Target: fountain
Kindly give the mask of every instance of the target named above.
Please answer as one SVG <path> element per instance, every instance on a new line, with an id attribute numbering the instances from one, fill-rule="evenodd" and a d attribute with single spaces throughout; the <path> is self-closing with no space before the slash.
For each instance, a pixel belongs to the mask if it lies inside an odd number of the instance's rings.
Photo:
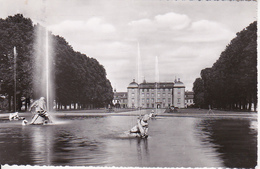
<path id="1" fill-rule="evenodd" d="M 36 41 L 34 46 L 35 54 L 34 66 L 33 84 L 34 98 L 38 99 L 41 97 L 45 97 L 46 99 L 46 110 L 50 116 L 52 110 L 54 98 L 53 83 L 53 77 L 51 74 L 52 70 L 52 59 L 51 55 L 52 51 L 51 44 L 51 35 L 48 31 L 47 27 L 43 27 L 37 24 L 36 29 Z M 44 117 L 39 116 L 37 121 L 32 121 L 33 124 L 42 124 L 44 121 Z"/>
<path id="2" fill-rule="evenodd" d="M 49 34 L 47 28 L 42 27 L 38 25 L 37 26 L 37 34 L 35 46 L 35 62 L 34 60 L 35 65 L 34 70 L 34 80 L 33 84 L 34 88 L 34 98 L 36 98 L 45 97 L 47 101 L 46 106 L 47 104 L 47 110 L 51 112 L 51 109 L 50 100 L 54 100 L 52 88 L 52 81 L 53 83 L 52 77 L 49 72 L 52 72 L 52 68 L 50 63 L 52 62 L 51 58 L 51 54 L 50 49 L 51 51 L 50 45 L 50 41 Z"/>

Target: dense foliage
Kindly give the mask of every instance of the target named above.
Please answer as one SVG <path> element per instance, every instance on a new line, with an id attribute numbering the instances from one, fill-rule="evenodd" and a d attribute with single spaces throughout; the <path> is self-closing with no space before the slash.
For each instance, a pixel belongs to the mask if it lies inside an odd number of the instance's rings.
<path id="1" fill-rule="evenodd" d="M 73 49 L 66 41 L 65 39 L 59 36 L 55 36 L 51 34 L 53 43 L 52 53 L 53 55 L 52 65 L 53 65 L 52 73 L 54 76 L 54 86 L 55 100 L 59 108 L 66 105 L 77 104 L 79 108 L 94 107 L 102 107 L 112 102 L 113 94 L 110 82 L 106 77 L 106 72 L 103 66 L 95 59 L 75 51 Z M 2 102 L 4 97 L 8 99 L 9 110 L 11 110 L 12 101 L 14 94 L 14 45 L 17 50 L 17 70 L 16 74 L 17 84 L 17 107 L 21 109 L 21 98 L 27 98 L 25 99 L 28 103 L 31 98 L 37 99 L 34 91 L 33 82 L 36 78 L 33 74 L 35 70 L 40 69 L 34 64 L 36 52 L 34 47 L 36 42 L 36 31 L 41 25 L 34 25 L 30 19 L 24 17 L 20 14 L 3 19 L 0 19 L 0 92 L 1 100 Z"/>
<path id="2" fill-rule="evenodd" d="M 251 110 L 252 102 L 255 110 L 257 103 L 257 22 L 255 21 L 243 30 L 237 33 L 235 37 L 221 54 L 219 59 L 215 62 L 211 68 L 206 68 L 201 71 L 201 78 L 196 79 L 193 85 L 194 97 L 194 101 L 197 106 L 206 108 L 209 105 L 216 108 L 223 109 L 236 109 Z"/>

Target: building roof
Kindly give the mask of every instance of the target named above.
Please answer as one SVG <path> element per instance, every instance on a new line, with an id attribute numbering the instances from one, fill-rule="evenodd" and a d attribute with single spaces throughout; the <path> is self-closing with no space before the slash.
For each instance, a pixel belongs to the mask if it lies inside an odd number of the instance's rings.
<path id="1" fill-rule="evenodd" d="M 185 91 L 185 95 L 194 95 L 194 92 L 192 91 Z"/>
<path id="2" fill-rule="evenodd" d="M 128 87 L 129 88 L 138 88 L 138 85 L 135 81 L 135 79 L 132 80 L 134 81 L 130 83 Z"/>
<path id="3" fill-rule="evenodd" d="M 174 83 L 172 82 L 167 82 L 159 83 L 161 82 L 157 83 L 153 82 L 154 83 L 141 83 L 139 87 L 141 89 L 149 89 L 164 88 L 172 88 L 174 87 Z"/>
<path id="4" fill-rule="evenodd" d="M 179 78 L 177 82 L 175 79 L 175 82 L 174 87 L 182 87 L 182 88 L 186 86 L 182 83 L 184 82 L 179 81 L 181 80 Z"/>
<path id="5" fill-rule="evenodd" d="M 192 91 L 186 91 L 185 94 L 185 99 L 193 99 L 194 97 L 194 92 Z"/>
<path id="6" fill-rule="evenodd" d="M 158 88 L 163 89 L 170 89 L 175 87 L 175 88 L 179 87 L 177 88 L 185 88 L 185 85 L 179 80 L 181 79 L 175 80 L 175 83 L 171 82 L 154 82 L 150 83 L 152 82 L 147 83 L 144 79 L 144 82 L 139 85 L 135 81 L 135 79 L 132 80 L 134 81 L 129 84 L 128 88 L 132 88 L 147 89 L 154 89 Z"/>
<path id="7" fill-rule="evenodd" d="M 114 94 L 114 98 L 119 98 L 120 99 L 127 98 L 127 92 L 115 92 Z"/>

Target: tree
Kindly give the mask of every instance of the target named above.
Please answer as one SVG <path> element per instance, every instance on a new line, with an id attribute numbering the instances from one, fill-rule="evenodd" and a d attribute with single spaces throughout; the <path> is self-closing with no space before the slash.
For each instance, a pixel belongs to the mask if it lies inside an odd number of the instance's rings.
<path id="1" fill-rule="evenodd" d="M 18 55 L 17 56 L 17 92 L 16 94 L 20 105 L 21 98 L 26 98 L 27 102 L 32 98 L 37 98 L 45 93 L 36 89 L 36 86 L 45 85 L 40 76 L 36 75 L 37 70 L 42 68 L 41 66 L 36 64 L 36 56 L 40 56 L 40 60 L 37 60 L 43 63 L 45 55 L 45 39 L 46 31 L 40 24 L 33 25 L 31 20 L 29 18 L 25 18 L 20 13 L 14 16 L 10 16 L 5 19 L 0 19 L 0 84 L 0 94 L 6 96 L 9 101 L 9 110 L 11 110 L 12 103 L 11 98 L 14 98 L 14 55 L 13 49 L 16 45 Z M 52 54 L 53 57 L 50 62 L 52 69 L 48 71 L 53 73 L 54 86 L 55 100 L 59 107 L 73 104 L 76 105 L 76 103 L 83 108 L 91 106 L 100 107 L 104 106 L 112 101 L 113 97 L 112 87 L 106 76 L 106 72 L 104 68 L 97 60 L 79 52 L 74 51 L 73 49 L 63 37 L 53 35 L 49 32 L 47 32 L 53 42 Z M 34 47 L 38 45 L 38 48 Z"/>
<path id="2" fill-rule="evenodd" d="M 237 34 L 237 36 L 227 45 L 225 50 L 221 54 L 218 60 L 214 63 L 212 67 L 201 70 L 201 78 L 203 82 L 204 86 L 204 103 L 209 104 L 221 109 L 238 109 L 251 110 L 252 103 L 254 104 L 254 108 L 256 111 L 257 101 L 257 46 L 257 24 L 258 23 L 254 22 Z M 195 82 L 194 85 L 198 85 Z"/>
<path id="3" fill-rule="evenodd" d="M 200 108 L 205 107 L 204 98 L 204 84 L 202 79 L 201 78 L 197 78 L 193 84 L 194 98 L 194 102 L 196 106 Z"/>

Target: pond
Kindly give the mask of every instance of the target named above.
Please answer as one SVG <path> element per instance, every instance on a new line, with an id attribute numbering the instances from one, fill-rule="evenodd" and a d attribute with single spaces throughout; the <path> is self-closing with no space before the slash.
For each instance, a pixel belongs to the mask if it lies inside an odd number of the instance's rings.
<path id="1" fill-rule="evenodd" d="M 257 160 L 257 123 L 256 118 L 230 118 L 186 117 L 172 117 L 160 116 L 149 121 L 149 137 L 146 139 L 130 138 L 122 137 L 123 133 L 128 130 L 136 124 L 137 116 L 125 116 L 115 115 L 113 116 L 66 116 L 56 117 L 55 124 L 41 126 L 37 125 L 22 126 L 20 121 L 16 121 L 0 120 L 0 163 L 12 165 L 14 164 L 21 165 L 45 165 L 95 166 L 156 167 L 235 167 L 243 168 L 255 167 Z"/>

